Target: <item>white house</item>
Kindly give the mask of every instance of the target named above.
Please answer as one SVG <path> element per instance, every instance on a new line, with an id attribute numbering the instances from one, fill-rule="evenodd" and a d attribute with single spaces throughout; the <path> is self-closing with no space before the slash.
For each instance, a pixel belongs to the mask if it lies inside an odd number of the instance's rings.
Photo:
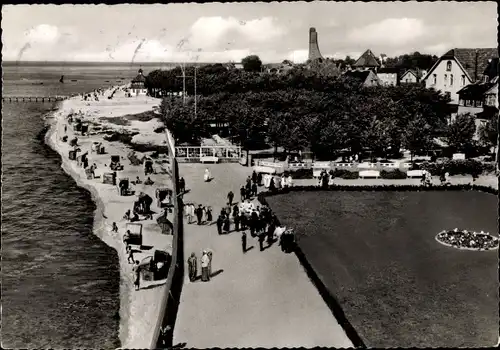
<path id="1" fill-rule="evenodd" d="M 401 77 L 400 79 L 400 83 L 402 84 L 413 83 L 417 83 L 419 79 L 418 80 L 417 74 L 414 70 L 410 69 L 406 71 L 405 71 Z"/>
<path id="2" fill-rule="evenodd" d="M 483 74 L 488 64 L 488 60 L 499 56 L 496 48 L 480 48 L 478 49 L 456 48 L 449 51 L 438 60 L 423 78 L 426 88 L 433 88 L 442 92 L 446 95 L 450 96 L 451 100 L 450 104 L 458 106 L 459 102 L 459 95 L 456 93 L 468 84 L 483 80 Z"/>
<path id="3" fill-rule="evenodd" d="M 377 76 L 380 80 L 383 86 L 394 86 L 398 85 L 398 73 L 399 73 L 397 68 L 386 68 L 382 67 L 384 68 L 379 68 L 376 73 Z"/>

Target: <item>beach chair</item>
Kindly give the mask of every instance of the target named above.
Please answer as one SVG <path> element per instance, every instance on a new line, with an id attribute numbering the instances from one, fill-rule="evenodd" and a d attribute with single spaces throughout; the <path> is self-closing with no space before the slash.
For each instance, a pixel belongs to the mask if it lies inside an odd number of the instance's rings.
<path id="1" fill-rule="evenodd" d="M 130 184 L 129 183 L 129 179 L 127 178 L 120 178 L 117 188 L 118 189 L 118 193 L 122 196 L 126 195 L 128 193 Z"/>
<path id="2" fill-rule="evenodd" d="M 142 230 L 142 226 L 143 227 L 141 223 L 127 223 L 126 226 L 126 231 L 130 231 L 130 234 L 128 238 L 128 244 L 130 245 L 134 245 L 141 246 L 143 242 Z"/>
<path id="3" fill-rule="evenodd" d="M 171 207 L 173 206 L 172 195 L 173 197 L 173 192 L 171 189 L 167 188 L 157 188 L 156 191 L 157 204 L 158 208 L 162 208 Z M 165 198 L 169 199 L 167 203 L 165 203 Z"/>
<path id="4" fill-rule="evenodd" d="M 105 184 L 116 185 L 116 173 L 104 173 L 103 176 L 103 183 Z"/>

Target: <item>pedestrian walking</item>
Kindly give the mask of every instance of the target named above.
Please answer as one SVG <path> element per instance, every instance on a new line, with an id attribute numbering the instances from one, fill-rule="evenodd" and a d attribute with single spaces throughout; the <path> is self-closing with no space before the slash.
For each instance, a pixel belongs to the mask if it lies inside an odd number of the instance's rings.
<path id="1" fill-rule="evenodd" d="M 208 264 L 208 273 L 210 279 L 212 276 L 212 264 L 213 252 L 210 250 L 208 250 L 207 255 L 209 259 Z"/>
<path id="2" fill-rule="evenodd" d="M 255 185 L 257 183 L 258 177 L 256 172 L 255 169 L 252 173 L 252 181 Z"/>
<path id="3" fill-rule="evenodd" d="M 246 253 L 247 249 L 247 237 L 245 232 L 243 230 L 242 234 L 242 238 L 241 236 L 242 242 L 242 249 L 243 253 Z"/>
<path id="4" fill-rule="evenodd" d="M 116 222 L 113 222 L 112 227 L 112 232 L 118 232 L 118 228 Z"/>
<path id="5" fill-rule="evenodd" d="M 210 223 L 211 223 L 213 219 L 212 216 L 212 209 L 211 207 L 207 207 L 206 210 L 206 221 Z"/>
<path id="6" fill-rule="evenodd" d="M 257 190 L 258 192 L 257 184 L 254 182 L 252 185 L 252 194 L 253 196 L 257 196 Z"/>
<path id="7" fill-rule="evenodd" d="M 246 215 L 242 212 L 239 213 L 239 214 L 241 229 L 244 230 L 246 229 L 247 225 L 247 219 Z"/>
<path id="8" fill-rule="evenodd" d="M 249 224 L 251 235 L 253 237 L 255 237 L 255 234 L 257 230 L 258 219 L 258 215 L 256 211 L 252 211 Z"/>
<path id="9" fill-rule="evenodd" d="M 133 269 L 133 271 L 135 278 L 134 282 L 135 290 L 139 290 L 140 288 L 140 274 L 141 270 L 139 265 L 139 261 L 137 260 L 136 259 L 135 264 L 136 264 Z"/>
<path id="10" fill-rule="evenodd" d="M 228 202 L 225 208 L 225 216 L 229 217 L 231 214 L 232 209 L 229 203 Z"/>
<path id="11" fill-rule="evenodd" d="M 246 191 L 244 186 L 241 186 L 240 190 L 241 202 L 243 202 L 246 198 Z"/>
<path id="12" fill-rule="evenodd" d="M 224 222 L 224 217 L 221 213 L 221 215 L 219 215 L 216 223 L 218 234 L 221 235 L 222 233 L 222 229 Z"/>
<path id="13" fill-rule="evenodd" d="M 200 225 L 202 224 L 203 213 L 203 209 L 201 204 L 199 204 L 198 208 L 195 209 L 197 220 L 197 224 Z"/>
<path id="14" fill-rule="evenodd" d="M 231 191 L 229 191 L 229 193 L 227 195 L 229 205 L 232 206 L 234 195 L 235 194 Z"/>
<path id="15" fill-rule="evenodd" d="M 135 260 L 134 262 L 133 251 L 130 245 L 129 244 L 126 248 L 126 251 L 128 255 L 127 260 L 128 263 L 134 264 Z"/>
<path id="16" fill-rule="evenodd" d="M 224 233 L 229 233 L 230 229 L 230 223 L 229 216 L 225 216 L 224 218 L 223 225 L 223 229 Z"/>
<path id="17" fill-rule="evenodd" d="M 202 254 L 201 261 L 202 274 L 201 277 L 202 281 L 205 282 L 209 281 L 210 277 L 209 272 L 209 258 L 207 254 L 207 251 L 204 250 Z"/>
<path id="18" fill-rule="evenodd" d="M 188 262 L 189 278 L 191 282 L 194 282 L 196 280 L 197 274 L 197 261 L 196 254 L 193 252 L 192 251 L 190 258 L 188 258 Z"/>
<path id="19" fill-rule="evenodd" d="M 263 245 L 264 239 L 264 234 L 260 234 L 258 237 L 260 251 L 263 251 L 264 249 Z"/>
<path id="20" fill-rule="evenodd" d="M 185 191 L 185 181 L 183 177 L 182 176 L 179 180 L 179 189 L 180 193 L 184 193 Z"/>
<path id="21" fill-rule="evenodd" d="M 239 209 L 238 205 L 235 204 L 232 209 L 233 213 L 233 215 L 232 213 L 233 217 L 236 217 L 239 213 Z"/>
<path id="22" fill-rule="evenodd" d="M 262 181 L 263 177 L 262 178 L 262 173 L 258 173 L 257 176 L 257 183 L 259 186 L 262 185 Z"/>
<path id="23" fill-rule="evenodd" d="M 238 212 L 234 217 L 235 230 L 238 231 L 240 230 L 240 226 L 241 218 Z"/>

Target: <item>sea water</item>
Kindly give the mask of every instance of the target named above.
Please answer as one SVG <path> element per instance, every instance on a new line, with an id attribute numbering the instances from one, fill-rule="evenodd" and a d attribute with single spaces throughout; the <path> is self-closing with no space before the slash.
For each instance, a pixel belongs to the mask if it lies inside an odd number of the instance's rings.
<path id="1" fill-rule="evenodd" d="M 77 186 L 74 180 L 62 170 L 60 156 L 45 144 L 46 124 L 43 117 L 49 115 L 57 106 L 52 103 L 14 103 L 4 102 L 2 108 L 2 303 L 2 316 L 1 345 L 5 348 L 113 348 L 121 346 L 118 338 L 119 322 L 119 266 L 117 253 L 93 235 L 93 212 L 95 208 L 89 192 Z M 135 76 L 139 67 L 130 65 L 124 66 L 52 66 L 31 64 L 4 66 L 3 96 L 41 96 L 70 95 L 116 84 L 120 77 L 125 83 Z M 59 80 L 61 75 L 65 75 L 65 83 L 61 84 Z"/>

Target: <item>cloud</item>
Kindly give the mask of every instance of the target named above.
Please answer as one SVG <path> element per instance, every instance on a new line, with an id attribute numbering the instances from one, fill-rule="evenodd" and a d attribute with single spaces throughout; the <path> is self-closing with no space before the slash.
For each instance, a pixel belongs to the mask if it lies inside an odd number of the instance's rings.
<path id="1" fill-rule="evenodd" d="M 369 44 L 373 46 L 380 44 L 395 46 L 405 44 L 418 38 L 425 34 L 425 29 L 424 24 L 421 20 L 413 18 L 388 18 L 376 23 L 371 24 L 361 28 L 354 28 L 348 35 L 348 39 L 358 43 Z"/>
<path id="2" fill-rule="evenodd" d="M 224 49 L 228 46 L 238 46 L 242 41 L 246 44 L 256 44 L 268 42 L 276 39 L 285 33 L 285 29 L 277 24 L 274 18 L 270 17 L 265 17 L 248 21 L 241 21 L 234 17 L 222 18 L 224 17 L 201 17 L 193 23 L 189 31 L 188 39 L 189 45 L 193 48 L 201 48 L 205 50 L 220 48 Z"/>
<path id="3" fill-rule="evenodd" d="M 54 26 L 46 24 L 41 24 L 32 28 L 25 33 L 27 41 L 31 43 L 51 44 L 55 44 L 61 38 L 61 34 L 57 26 Z"/>
<path id="4" fill-rule="evenodd" d="M 424 52 L 429 54 L 433 54 L 439 56 L 440 56 L 446 53 L 447 50 L 451 49 L 448 44 L 440 43 L 438 44 L 433 45 L 429 46 L 426 46 L 423 51 Z"/>
<path id="5" fill-rule="evenodd" d="M 295 50 L 291 52 L 290 52 L 286 58 L 287 59 L 295 63 L 303 63 L 307 61 L 309 53 L 308 50 Z"/>

